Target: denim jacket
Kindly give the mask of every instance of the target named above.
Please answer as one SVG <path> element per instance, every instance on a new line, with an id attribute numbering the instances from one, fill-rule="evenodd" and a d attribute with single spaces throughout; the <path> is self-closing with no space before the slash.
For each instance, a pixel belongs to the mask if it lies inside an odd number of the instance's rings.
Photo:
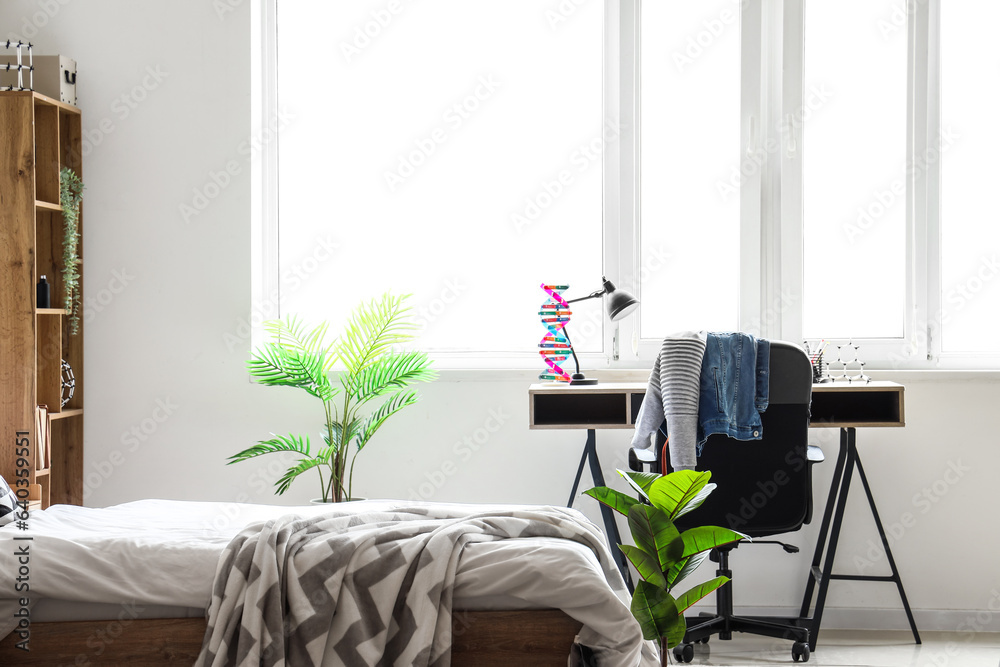
<path id="1" fill-rule="evenodd" d="M 699 455 L 709 435 L 720 433 L 739 440 L 753 440 L 762 438 L 761 413 L 768 407 L 769 341 L 743 333 L 709 333 L 701 371 L 697 451 Z"/>

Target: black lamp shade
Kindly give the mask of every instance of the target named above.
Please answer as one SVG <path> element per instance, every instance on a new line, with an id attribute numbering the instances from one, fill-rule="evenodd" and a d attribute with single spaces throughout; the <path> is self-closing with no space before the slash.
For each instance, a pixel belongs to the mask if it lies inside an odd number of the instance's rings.
<path id="1" fill-rule="evenodd" d="M 639 303 L 637 299 L 629 293 L 619 289 L 616 289 L 606 296 L 606 307 L 609 318 L 613 321 L 621 320 L 631 313 L 638 307 Z"/>

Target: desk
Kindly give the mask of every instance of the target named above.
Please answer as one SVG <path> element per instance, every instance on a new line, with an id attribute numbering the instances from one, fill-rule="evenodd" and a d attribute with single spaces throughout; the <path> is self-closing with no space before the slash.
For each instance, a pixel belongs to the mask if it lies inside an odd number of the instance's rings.
<path id="1" fill-rule="evenodd" d="M 904 427 L 904 386 L 890 382 L 872 382 L 868 384 L 829 383 L 813 385 L 810 428 L 840 428 L 840 448 L 799 617 L 810 630 L 810 649 L 815 650 L 830 581 L 843 580 L 895 582 L 916 643 L 921 642 L 905 593 L 856 445 L 856 429 L 860 427 Z M 585 466 L 589 462 L 594 484 L 606 486 L 596 449 L 596 429 L 633 429 L 648 383 L 608 383 L 585 386 L 534 384 L 529 387 L 529 429 L 587 429 L 587 439 L 567 506 L 572 507 Z M 859 474 L 892 574 L 888 576 L 836 575 L 832 570 L 853 474 L 856 468 Z M 622 544 L 612 509 L 600 504 L 608 539 Z M 613 548 L 613 554 L 631 592 L 632 584 L 626 560 L 619 550 Z M 814 592 L 817 600 L 812 617 L 808 617 Z"/>

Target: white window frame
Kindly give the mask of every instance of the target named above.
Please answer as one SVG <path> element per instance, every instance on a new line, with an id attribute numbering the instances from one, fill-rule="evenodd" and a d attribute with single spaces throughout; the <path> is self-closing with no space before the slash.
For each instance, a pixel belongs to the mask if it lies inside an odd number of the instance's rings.
<path id="1" fill-rule="evenodd" d="M 763 154 L 763 164 L 741 181 L 740 329 L 771 339 L 802 341 L 803 259 L 802 150 L 801 123 L 781 121 L 801 115 L 806 98 L 803 81 L 804 0 L 741 0 L 741 160 Z M 605 0 L 604 117 L 622 127 L 618 141 L 605 141 L 603 172 L 603 211 L 604 275 L 643 300 L 639 283 L 640 222 L 639 161 L 640 154 L 639 75 L 641 0 Z M 905 334 L 899 339 L 855 338 L 869 369 L 1000 369 L 1000 355 L 944 354 L 932 315 L 941 309 L 940 204 L 940 160 L 917 173 L 907 170 Z M 940 140 L 939 21 L 941 0 L 907 0 L 908 101 L 907 122 L 907 165 Z M 252 207 L 252 308 L 253 342 L 263 340 L 262 320 L 279 316 L 278 289 L 277 152 L 273 144 L 265 144 L 252 166 L 254 195 Z M 276 0 L 256 0 L 252 18 L 252 127 L 256 130 L 277 122 Z M 604 322 L 604 351 L 579 355 L 584 369 L 648 369 L 659 348 L 659 340 L 638 338 L 640 312 L 618 323 Z M 445 353 L 434 356 L 440 368 L 479 369 L 537 369 L 537 355 L 528 341 L 524 354 Z M 574 299 L 598 287 L 600 276 L 594 276 L 594 284 L 574 289 Z M 778 145 L 777 151 L 760 150 L 767 145 Z"/>

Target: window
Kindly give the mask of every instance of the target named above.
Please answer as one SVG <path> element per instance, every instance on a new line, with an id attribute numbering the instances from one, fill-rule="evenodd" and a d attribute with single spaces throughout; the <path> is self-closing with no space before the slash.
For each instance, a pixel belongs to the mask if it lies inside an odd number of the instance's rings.
<path id="1" fill-rule="evenodd" d="M 740 244 L 740 199 L 741 57 L 739 4 L 729 0 L 709 2 L 644 2 L 641 8 L 640 225 L 639 243 L 640 301 L 648 306 L 639 311 L 641 339 L 660 339 L 672 332 L 685 329 L 736 330 L 739 326 Z"/>
<path id="2" fill-rule="evenodd" d="M 575 304 L 571 333 L 585 365 L 648 368 L 663 335 L 687 328 L 751 331 L 770 338 L 855 340 L 870 368 L 1000 368 L 1000 340 L 991 333 L 1000 305 L 1000 225 L 992 224 L 991 186 L 1000 178 L 997 87 L 983 84 L 982 74 L 999 56 L 989 29 L 1000 21 L 1000 5 L 986 0 L 829 0 L 664 2 L 660 0 L 577 0 L 570 2 L 437 0 L 427 3 L 356 0 L 333 3 L 263 0 L 260 125 L 281 115 L 280 142 L 264 146 L 254 294 L 277 295 L 268 316 L 295 312 L 310 320 L 340 320 L 354 304 L 388 289 L 413 292 L 424 347 L 446 368 L 537 368 L 539 283 L 569 283 L 569 299 L 597 290 L 601 274 L 639 295 L 640 311 L 618 323 L 606 323 L 598 300 Z M 316 44 L 332 44 L 328 57 L 316 58 Z"/>
<path id="3" fill-rule="evenodd" d="M 805 7 L 804 108 L 811 111 L 803 126 L 804 290 L 802 334 L 808 338 L 903 338 L 904 330 L 907 191 L 907 42 L 905 30 L 887 36 L 878 30 L 878 21 L 900 3 L 896 0 L 810 0 Z"/>
<path id="4" fill-rule="evenodd" d="M 439 356 L 529 354 L 544 332 L 535 313 L 545 298 L 541 282 L 569 284 L 575 297 L 599 289 L 603 266 L 602 147 L 607 127 L 603 127 L 603 15 L 600 1 L 581 6 L 566 18 L 532 0 L 493 2 L 438 0 L 427 3 L 342 2 L 326 3 L 277 2 L 278 107 L 294 119 L 282 132 L 278 148 L 278 258 L 281 313 L 297 313 L 308 321 L 342 321 L 359 300 L 390 290 L 410 292 L 421 331 L 420 347 Z M 575 305 L 571 332 L 577 351 L 600 353 L 604 350 L 602 307 L 596 300 Z M 323 247 L 335 246 L 329 260 L 308 274 L 304 265 Z"/>
<path id="5" fill-rule="evenodd" d="M 1000 6 L 995 2 L 968 0 L 941 3 L 940 49 L 941 129 L 939 140 L 928 157 L 941 160 L 940 224 L 941 244 L 941 352 L 948 354 L 975 353 L 1000 353 L 1000 338 L 996 334 L 1000 304 L 1000 226 L 996 222 L 996 185 L 1000 180 L 1000 166 L 996 159 L 1000 136 L 997 112 L 1000 107 L 1000 92 L 983 77 L 1000 57 L 993 30 L 1000 19 Z"/>

